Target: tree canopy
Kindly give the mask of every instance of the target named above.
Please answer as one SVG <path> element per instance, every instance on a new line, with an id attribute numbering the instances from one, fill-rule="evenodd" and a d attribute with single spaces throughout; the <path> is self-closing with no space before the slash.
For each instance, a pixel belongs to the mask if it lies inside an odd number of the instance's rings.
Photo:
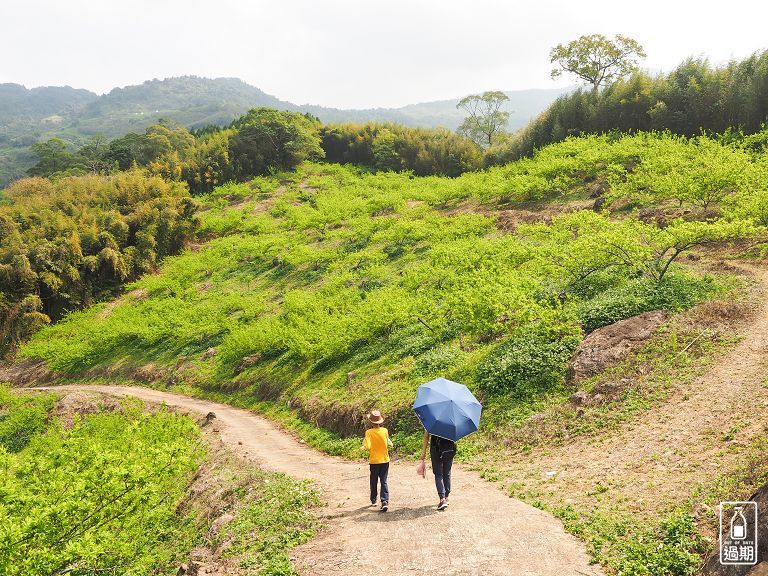
<path id="1" fill-rule="evenodd" d="M 573 74 L 578 78 L 591 84 L 596 93 L 600 87 L 626 75 L 636 69 L 638 59 L 646 56 L 642 46 L 635 40 L 626 36 L 618 35 L 612 40 L 600 34 L 584 35 L 566 45 L 559 44 L 550 51 L 550 61 L 556 65 L 551 74 L 553 78 L 557 78 L 564 72 Z"/>
<path id="2" fill-rule="evenodd" d="M 470 138 L 480 146 L 487 147 L 493 144 L 495 139 L 506 127 L 510 113 L 501 109 L 504 103 L 510 99 L 503 91 L 487 91 L 481 94 L 468 95 L 460 100 L 456 107 L 465 111 L 468 115 L 457 131 Z"/>
<path id="3" fill-rule="evenodd" d="M 723 134 L 726 139 L 740 141 L 755 149 L 764 149 L 767 137 L 761 132 L 768 119 L 768 51 L 758 52 L 743 60 L 716 67 L 704 59 L 688 59 L 666 75 L 653 75 L 637 70 L 597 92 L 580 90 L 560 98 L 526 127 L 518 132 L 508 141 L 502 142 L 489 151 L 486 160 L 490 163 L 503 163 L 532 153 L 536 149 L 571 136 L 592 133 L 668 130 L 679 135 L 694 136 L 702 132 Z"/>
<path id="4" fill-rule="evenodd" d="M 287 112 L 266 108 L 257 108 L 252 110 L 232 123 L 232 128 L 236 129 L 229 142 L 230 160 L 239 179 L 245 179 L 275 171 L 290 170 L 306 159 L 320 159 L 324 157 L 319 138 L 319 121 L 309 116 L 292 112 Z"/>
<path id="5" fill-rule="evenodd" d="M 195 206 L 184 184 L 166 181 L 157 176 L 148 176 L 140 170 L 131 170 L 108 177 L 95 175 L 63 178 L 53 181 L 38 177 L 17 181 L 3 192 L 4 203 L 0 208 L 0 354 L 6 354 L 39 327 L 112 293 L 126 282 L 155 267 L 160 258 L 179 252 L 196 230 Z"/>

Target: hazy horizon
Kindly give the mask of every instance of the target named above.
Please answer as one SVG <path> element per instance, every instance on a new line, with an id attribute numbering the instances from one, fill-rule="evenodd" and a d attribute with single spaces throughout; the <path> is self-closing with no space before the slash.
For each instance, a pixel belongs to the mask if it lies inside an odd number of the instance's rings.
<path id="1" fill-rule="evenodd" d="M 187 74 L 187 75 L 164 77 L 166 78 L 149 78 L 139 83 L 119 86 L 115 86 L 104 92 L 99 92 L 82 87 L 66 84 L 52 85 L 52 84 L 32 86 L 26 85 L 18 82 L 6 81 L 0 82 L 0 84 L 15 84 L 20 85 L 29 90 L 40 88 L 55 88 L 68 87 L 74 89 L 84 89 L 101 96 L 108 94 L 115 89 L 122 89 L 128 87 L 141 85 L 148 82 L 169 80 L 184 77 L 196 77 L 208 80 L 239 80 L 250 86 L 261 89 L 259 86 L 246 81 L 241 78 L 229 76 L 219 76 L 215 77 Z M 379 106 L 367 107 L 369 109 L 384 108 L 382 109 L 398 108 L 427 103 L 455 100 L 469 94 L 465 93 L 427 101 L 409 102 L 400 106 Z M 500 89 L 509 93 L 516 92 L 561 90 L 560 89 L 576 88 L 577 84 L 573 82 L 565 86 L 533 87 L 529 88 L 509 89 Z M 272 94 L 265 91 L 264 92 L 281 100 L 300 106 L 324 105 L 313 102 L 289 101 L 277 94 Z M 476 93 L 484 90 L 480 88 Z"/>
<path id="2" fill-rule="evenodd" d="M 374 3 L 333 0 L 320 4 L 302 0 L 277 5 L 220 0 L 213 11 L 205 0 L 137 0 L 129 4 L 79 0 L 62 3 L 51 0 L 9 0 L 0 5 L 5 30 L 0 46 L 17 57 L 4 63 L 0 80 L 30 87 L 67 85 L 103 94 L 116 87 L 140 84 L 146 80 L 191 75 L 211 78 L 235 77 L 285 101 L 339 108 L 395 108 L 414 103 L 450 99 L 481 90 L 551 89 L 575 84 L 571 77 L 550 80 L 549 48 L 587 33 L 623 34 L 636 38 L 649 54 L 642 67 L 667 72 L 687 57 L 705 56 L 715 65 L 766 48 L 760 9 L 768 16 L 768 7 L 749 3 L 751 18 L 744 19 L 737 1 L 727 13 L 710 11 L 702 2 L 648 2 L 639 12 L 601 0 L 565 5 L 549 0 L 521 8 L 496 0 L 479 0 L 470 7 L 427 0 Z"/>

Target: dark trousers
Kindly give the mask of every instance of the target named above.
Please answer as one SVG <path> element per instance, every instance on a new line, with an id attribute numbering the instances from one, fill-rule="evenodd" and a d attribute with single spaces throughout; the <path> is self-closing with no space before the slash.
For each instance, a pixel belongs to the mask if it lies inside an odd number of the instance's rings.
<path id="1" fill-rule="evenodd" d="M 438 494 L 441 499 L 449 496 L 451 489 L 451 469 L 455 453 L 452 451 L 448 451 L 440 453 L 434 446 L 430 446 L 430 454 L 433 472 L 435 476 L 435 483 Z"/>
<path id="2" fill-rule="evenodd" d="M 381 503 L 388 502 L 389 496 L 387 481 L 389 463 L 374 464 L 370 464 L 370 498 L 371 502 L 375 502 L 377 498 L 377 491 L 379 480 L 381 484 Z"/>

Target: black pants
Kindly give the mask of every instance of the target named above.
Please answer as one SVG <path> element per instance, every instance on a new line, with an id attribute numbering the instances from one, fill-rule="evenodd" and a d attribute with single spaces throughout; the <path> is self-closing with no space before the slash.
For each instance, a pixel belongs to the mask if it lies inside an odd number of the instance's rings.
<path id="1" fill-rule="evenodd" d="M 438 494 L 441 499 L 449 496 L 451 489 L 451 469 L 455 453 L 454 451 L 439 452 L 435 446 L 430 446 L 430 453 L 433 472 L 435 476 L 435 483 Z"/>
<path id="2" fill-rule="evenodd" d="M 381 502 L 384 503 L 389 501 L 389 495 L 387 481 L 389 463 L 374 464 L 370 464 L 370 498 L 371 502 L 375 502 L 377 498 L 377 491 L 379 480 L 381 484 Z"/>

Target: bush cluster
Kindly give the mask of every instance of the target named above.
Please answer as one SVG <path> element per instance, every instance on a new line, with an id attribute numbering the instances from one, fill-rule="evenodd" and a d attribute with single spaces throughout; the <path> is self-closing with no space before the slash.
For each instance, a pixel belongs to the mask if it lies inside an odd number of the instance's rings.
<path id="1" fill-rule="evenodd" d="M 568 360 L 581 340 L 581 331 L 577 325 L 544 326 L 534 325 L 519 328 L 503 342 L 491 350 L 478 369 L 478 381 L 481 388 L 488 394 L 498 394 L 511 393 L 520 397 L 527 397 L 538 391 L 553 388 L 561 383 Z"/>
<path id="2" fill-rule="evenodd" d="M 0 205 L 0 355 L 12 352 L 16 345 L 47 323 L 57 320 L 70 311 L 86 306 L 113 293 L 125 283 L 154 268 L 160 260 L 181 251 L 196 229 L 196 206 L 184 185 L 145 174 L 137 169 L 108 176 L 67 177 L 53 181 L 37 177 L 18 181 L 5 190 Z"/>
<path id="3" fill-rule="evenodd" d="M 51 406 L 29 397 L 21 402 L 5 389 L 0 389 L 0 409 L 9 410 L 9 418 L 3 421 L 4 437 L 0 450 L 0 550 L 0 571 L 11 576 L 33 576 L 57 573 L 118 572 L 124 574 L 164 573 L 175 568 L 194 544 L 185 519 L 176 515 L 176 509 L 186 490 L 186 480 L 197 467 L 203 455 L 198 447 L 199 431 L 191 419 L 161 410 L 152 415 L 142 414 L 140 406 L 125 405 L 122 413 L 105 413 L 88 416 L 66 431 L 50 418 L 30 435 L 29 422 L 30 406 L 37 405 L 37 410 Z M 23 450 L 16 440 L 7 441 L 9 437 L 24 440 Z M 15 428 L 17 432 L 9 434 L 9 427 Z"/>
<path id="4" fill-rule="evenodd" d="M 489 151 L 488 161 L 492 163 L 509 161 L 532 153 L 537 149 L 570 136 L 598 133 L 668 130 L 678 135 L 693 136 L 703 132 L 718 133 L 742 130 L 748 134 L 759 132 L 768 117 L 768 102 L 765 97 L 765 86 L 768 79 L 768 51 L 762 51 L 740 61 L 733 61 L 721 67 L 713 67 L 706 59 L 688 59 L 668 74 L 654 76 L 640 70 L 625 79 L 619 80 L 598 93 L 588 90 L 580 90 L 560 98 L 525 128 L 515 134 L 512 139 Z M 754 140 L 754 145 L 760 148 L 765 140 L 764 135 Z"/>

